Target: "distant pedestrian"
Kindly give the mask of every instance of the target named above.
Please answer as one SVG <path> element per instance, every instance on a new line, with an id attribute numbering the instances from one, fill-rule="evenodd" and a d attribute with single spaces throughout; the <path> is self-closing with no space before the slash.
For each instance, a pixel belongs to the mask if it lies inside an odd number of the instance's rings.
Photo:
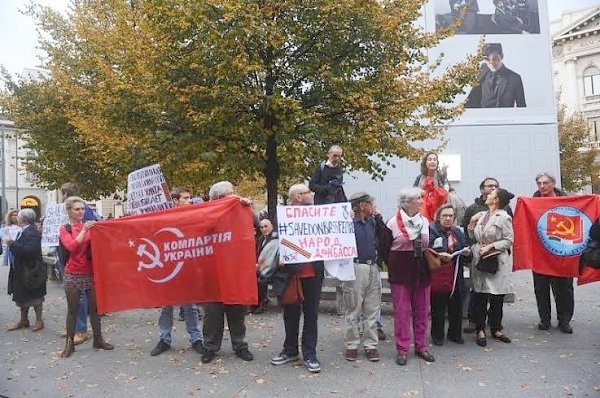
<path id="1" fill-rule="evenodd" d="M 316 205 L 333 203 L 346 202 L 347 198 L 343 188 L 344 180 L 344 171 L 342 163 L 342 149 L 339 145 L 334 145 L 329 148 L 327 161 L 320 163 L 315 170 L 310 180 L 309 185 L 310 190 L 315 193 L 314 202 Z"/>

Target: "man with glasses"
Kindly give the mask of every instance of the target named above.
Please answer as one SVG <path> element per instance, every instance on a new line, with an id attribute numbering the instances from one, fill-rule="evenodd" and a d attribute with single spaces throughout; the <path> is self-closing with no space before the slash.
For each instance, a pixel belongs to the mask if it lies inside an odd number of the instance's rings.
<path id="1" fill-rule="evenodd" d="M 492 177 L 486 177 L 479 185 L 481 195 L 475 199 L 473 204 L 472 204 L 466 209 L 462 225 L 463 231 L 467 231 L 468 224 L 474 215 L 480 212 L 488 211 L 488 207 L 485 204 L 486 196 L 499 187 L 499 183 L 498 180 Z M 474 302 L 474 292 L 471 291 L 468 311 L 469 325 L 462 330 L 466 333 L 471 333 L 475 332 L 474 310 L 473 306 Z M 512 210 L 508 204 L 504 209 L 512 218 L 513 216 Z M 475 243 L 465 234 L 466 239 L 469 246 Z"/>
<path id="2" fill-rule="evenodd" d="M 574 310 L 574 298 L 573 277 L 563 277 L 549 276 L 533 272 L 534 289 L 540 322 L 538 324 L 538 329 L 543 330 L 548 330 L 551 325 L 551 308 L 550 289 L 552 290 L 555 300 L 558 322 L 558 328 L 564 333 L 573 333 L 570 323 Z M 533 195 L 533 197 L 544 197 L 567 196 L 567 193 L 562 190 L 555 187 L 556 181 L 555 177 L 547 172 L 542 172 L 537 175 L 535 179 L 538 189 Z"/>
<path id="3" fill-rule="evenodd" d="M 309 182 L 309 187 L 311 191 L 315 192 L 314 203 L 315 205 L 334 203 L 346 202 L 347 200 L 343 187 L 344 182 L 343 177 L 344 172 L 341 161 L 342 155 L 342 148 L 337 145 L 332 145 L 328 152 L 328 159 L 317 166 Z"/>

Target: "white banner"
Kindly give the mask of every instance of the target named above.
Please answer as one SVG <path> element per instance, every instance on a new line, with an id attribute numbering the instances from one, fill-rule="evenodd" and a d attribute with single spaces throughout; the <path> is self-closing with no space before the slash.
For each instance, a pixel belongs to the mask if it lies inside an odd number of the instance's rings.
<path id="1" fill-rule="evenodd" d="M 127 215 L 135 215 L 157 211 L 172 208 L 173 205 L 169 190 L 159 164 L 155 164 L 135 171 L 128 175 L 127 204 Z"/>
<path id="2" fill-rule="evenodd" d="M 357 253 L 353 222 L 350 213 L 351 207 L 349 203 L 337 203 L 333 204 L 308 206 L 278 206 L 277 210 L 280 251 L 280 258 L 283 263 L 289 264 L 316 261 L 344 259 L 357 257 Z"/>
<path id="3" fill-rule="evenodd" d="M 69 222 L 64 203 L 48 203 L 46 207 L 46 213 L 44 218 L 41 243 L 42 247 L 57 247 L 59 244 L 59 230 L 61 226 Z"/>

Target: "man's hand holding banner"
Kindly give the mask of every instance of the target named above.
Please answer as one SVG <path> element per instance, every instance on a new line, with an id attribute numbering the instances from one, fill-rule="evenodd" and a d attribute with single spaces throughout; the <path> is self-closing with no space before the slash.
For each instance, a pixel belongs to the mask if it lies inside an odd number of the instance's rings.
<path id="1" fill-rule="evenodd" d="M 252 211 L 236 198 L 231 198 L 103 222 L 91 229 L 93 263 L 98 311 L 102 313 L 137 308 L 148 308 L 187 303 L 210 302 L 252 305 L 257 304 L 257 292 L 255 258 L 255 243 Z"/>

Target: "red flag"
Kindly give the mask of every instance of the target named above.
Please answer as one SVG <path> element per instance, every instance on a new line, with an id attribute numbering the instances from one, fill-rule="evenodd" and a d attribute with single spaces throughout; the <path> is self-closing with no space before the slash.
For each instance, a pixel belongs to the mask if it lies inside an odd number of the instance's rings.
<path id="1" fill-rule="evenodd" d="M 257 303 L 257 293 L 254 233 L 252 211 L 235 197 L 99 223 L 91 230 L 92 252 L 97 304 L 100 313 L 137 308 L 148 308 L 187 303 L 212 302 L 252 305 Z"/>
<path id="2" fill-rule="evenodd" d="M 578 271 L 580 254 L 585 247 L 592 220 L 596 220 L 600 213 L 600 201 L 596 195 L 582 195 L 578 196 L 531 198 L 519 197 L 517 203 L 513 225 L 515 235 L 513 270 L 530 269 L 540 274 L 563 277 L 578 277 Z"/>

